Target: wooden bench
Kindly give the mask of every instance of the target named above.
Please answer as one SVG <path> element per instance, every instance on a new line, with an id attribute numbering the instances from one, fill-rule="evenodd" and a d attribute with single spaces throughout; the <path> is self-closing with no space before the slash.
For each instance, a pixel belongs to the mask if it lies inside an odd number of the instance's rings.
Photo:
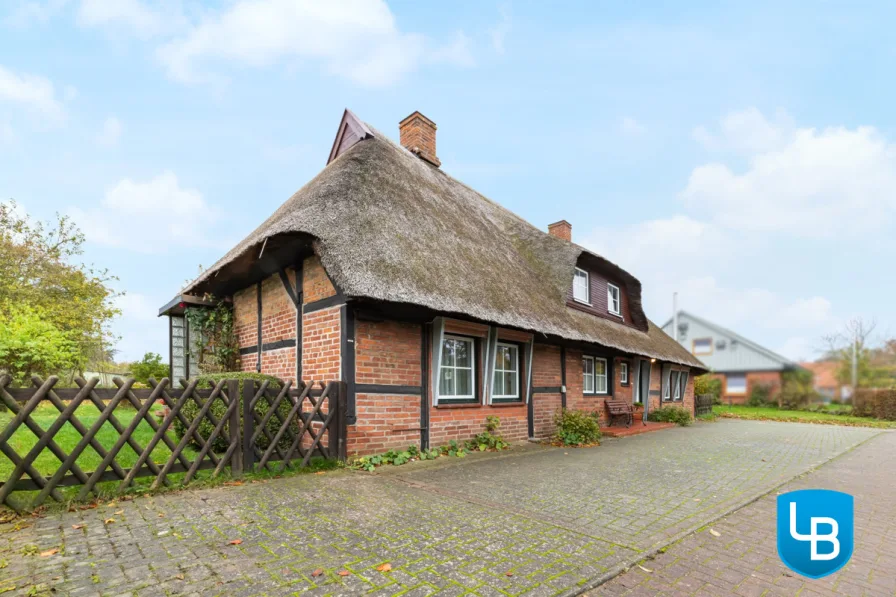
<path id="1" fill-rule="evenodd" d="M 610 419 L 610 424 L 612 427 L 613 418 L 618 418 L 622 417 L 626 428 L 631 427 L 633 420 L 633 405 L 630 400 L 622 399 L 607 399 L 605 403 Z"/>

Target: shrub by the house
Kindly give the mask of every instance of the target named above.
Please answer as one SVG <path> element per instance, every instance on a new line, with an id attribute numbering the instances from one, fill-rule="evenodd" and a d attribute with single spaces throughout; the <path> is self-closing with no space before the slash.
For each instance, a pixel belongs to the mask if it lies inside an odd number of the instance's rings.
<path id="1" fill-rule="evenodd" d="M 721 397 L 722 387 L 721 380 L 713 377 L 709 374 L 704 374 L 694 378 L 694 393 L 696 396 L 709 394 L 713 396 L 713 405 L 721 405 Z"/>
<path id="2" fill-rule="evenodd" d="M 690 413 L 681 408 L 673 406 L 665 406 L 649 413 L 648 420 L 656 422 L 666 422 L 675 423 L 681 426 L 687 426 L 692 423 L 692 419 Z"/>
<path id="3" fill-rule="evenodd" d="M 749 398 L 747 404 L 752 407 L 764 407 L 772 402 L 772 395 L 773 386 L 769 384 L 757 383 L 752 385 Z"/>
<path id="4" fill-rule="evenodd" d="M 782 372 L 782 386 L 778 400 L 781 407 L 788 410 L 798 410 L 807 404 L 818 399 L 818 393 L 814 390 L 813 383 L 813 376 L 811 372 L 803 369 L 795 369 L 797 370 Z"/>
<path id="5" fill-rule="evenodd" d="M 858 389 L 853 396 L 853 415 L 871 417 L 884 420 L 896 420 L 896 389 Z"/>
<path id="6" fill-rule="evenodd" d="M 275 376 L 251 372 L 225 372 L 197 376 L 199 388 L 213 388 L 220 380 L 241 380 L 248 379 L 256 381 L 256 389 L 265 381 L 269 382 L 269 388 L 277 390 L 282 388 L 283 382 Z M 268 420 L 267 427 L 270 437 L 274 437 L 289 414 L 294 404 L 289 398 L 284 398 L 277 407 L 281 417 L 274 415 Z M 225 452 L 229 445 L 229 423 L 225 423 L 221 433 L 215 438 L 212 449 L 216 452 Z M 188 423 L 194 420 L 199 415 L 200 405 L 191 398 L 184 405 L 181 412 Z M 216 428 L 205 416 L 198 426 L 198 434 L 207 439 Z M 218 421 L 225 415 L 226 406 L 222 400 L 216 399 L 209 411 Z M 257 403 L 254 411 L 263 417 L 270 407 L 270 403 L 262 397 Z M 259 449 L 266 450 L 271 444 L 267 434 L 261 433 L 255 443 Z M 283 450 L 289 449 L 293 439 L 285 432 L 277 445 Z M 182 439 L 186 431 L 184 424 L 175 418 L 174 429 L 178 439 Z M 298 418 L 294 418 L 291 424 L 293 435 L 298 434 L 299 430 Z M 242 409 L 238 408 L 241 425 L 242 423 Z"/>
<path id="7" fill-rule="evenodd" d="M 565 446 L 579 446 L 599 443 L 601 436 L 599 425 L 599 415 L 595 412 L 587 412 L 579 410 L 561 409 L 555 414 L 554 421 L 556 429 L 554 439 Z"/>

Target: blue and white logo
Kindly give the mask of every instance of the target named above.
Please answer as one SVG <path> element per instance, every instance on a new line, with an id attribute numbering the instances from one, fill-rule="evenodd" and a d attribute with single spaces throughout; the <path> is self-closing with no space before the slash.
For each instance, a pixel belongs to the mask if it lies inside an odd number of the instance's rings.
<path id="1" fill-rule="evenodd" d="M 832 574 L 844 566 L 850 560 L 854 546 L 854 497 L 848 494 L 831 490 L 811 489 L 790 492 L 777 496 L 777 544 L 779 557 L 792 570 L 806 577 L 817 579 Z"/>

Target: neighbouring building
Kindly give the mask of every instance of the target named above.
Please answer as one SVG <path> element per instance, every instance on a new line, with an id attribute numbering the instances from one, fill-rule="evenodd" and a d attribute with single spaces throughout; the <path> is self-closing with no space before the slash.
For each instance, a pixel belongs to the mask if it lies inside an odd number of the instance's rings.
<path id="1" fill-rule="evenodd" d="M 851 394 L 850 389 L 847 384 L 842 384 L 837 377 L 837 373 L 840 363 L 836 361 L 826 360 L 812 362 L 804 362 L 800 363 L 801 367 L 810 371 L 813 373 L 813 385 L 815 389 L 825 402 L 830 402 L 834 399 L 841 400 L 848 398 Z"/>
<path id="2" fill-rule="evenodd" d="M 612 397 L 643 402 L 648 412 L 664 403 L 693 411 L 693 376 L 706 371 L 702 362 L 647 319 L 641 305 L 641 283 L 630 273 L 572 242 L 572 225 L 562 220 L 542 231 L 442 171 L 436 152 L 436 124 L 416 111 L 399 124 L 400 145 L 345 110 L 326 167 L 224 257 L 184 289 L 159 314 L 170 316 L 172 376 L 195 375 L 183 309 L 208 295 L 231 297 L 243 368 L 294 380 L 344 380 L 348 390 L 348 453 L 366 454 L 414 444 L 426 447 L 466 439 L 483 430 L 487 415 L 498 415 L 508 441 L 545 437 L 553 432 L 553 416 L 560 406 L 597 412 L 606 419 L 605 399 Z"/>
<path id="3" fill-rule="evenodd" d="M 678 311 L 676 336 L 674 328 L 674 318 L 667 321 L 662 330 L 675 337 L 682 346 L 699 359 L 710 369 L 712 376 L 722 381 L 722 398 L 725 403 L 742 404 L 747 401 L 753 388 L 759 385 L 767 386 L 771 397 L 778 395 L 782 385 L 782 373 L 799 367 L 796 363 L 730 330 L 684 311 Z"/>

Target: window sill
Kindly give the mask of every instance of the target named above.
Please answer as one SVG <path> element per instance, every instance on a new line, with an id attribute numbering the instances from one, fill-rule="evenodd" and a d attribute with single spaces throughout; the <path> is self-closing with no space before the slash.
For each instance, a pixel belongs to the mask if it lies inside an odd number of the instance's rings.
<path id="1" fill-rule="evenodd" d="M 464 402 L 459 401 L 455 402 L 446 402 L 440 403 L 435 405 L 434 408 L 439 409 L 469 408 L 481 408 L 483 405 L 479 401 L 473 402 Z"/>
<path id="2" fill-rule="evenodd" d="M 506 407 L 517 407 L 526 405 L 523 401 L 518 400 L 512 401 L 503 401 L 493 402 L 487 406 L 492 407 L 499 407 L 497 408 Z"/>
<path id="3" fill-rule="evenodd" d="M 624 318 L 621 312 L 615 312 L 608 310 L 607 313 L 614 316 L 618 317 L 624 321 Z"/>
<path id="4" fill-rule="evenodd" d="M 573 301 L 579 304 L 584 305 L 589 307 L 593 307 L 592 303 L 575 298 L 573 298 Z"/>

